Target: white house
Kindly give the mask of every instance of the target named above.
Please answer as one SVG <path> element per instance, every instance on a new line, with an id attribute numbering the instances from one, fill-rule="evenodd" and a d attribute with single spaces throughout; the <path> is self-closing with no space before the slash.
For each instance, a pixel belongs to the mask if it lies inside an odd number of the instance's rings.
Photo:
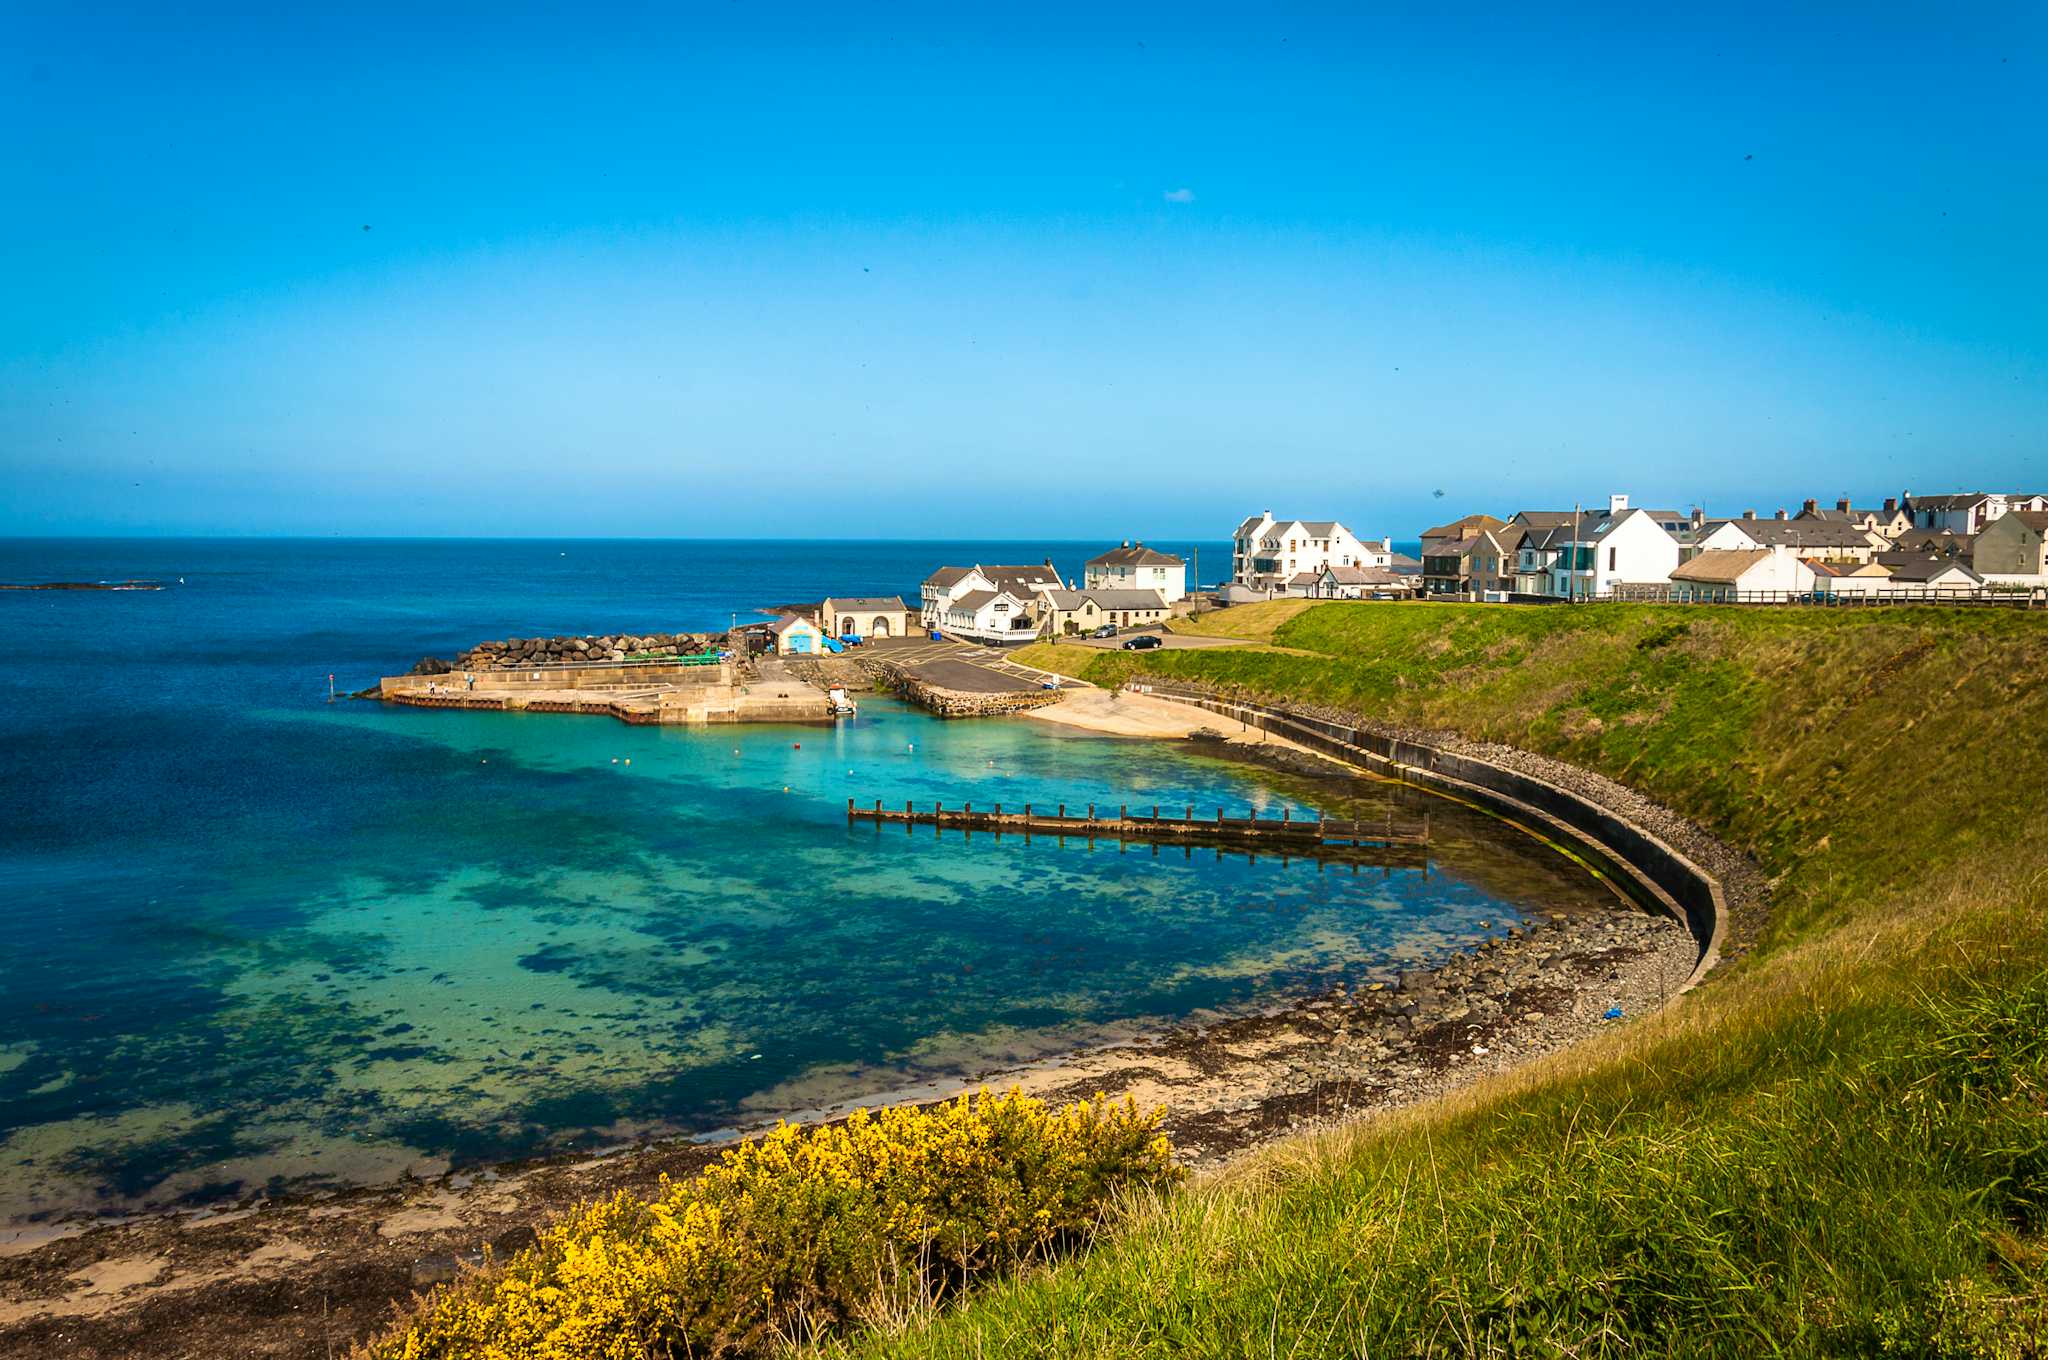
<path id="1" fill-rule="evenodd" d="M 1134 590 L 1157 591 L 1168 604 L 1186 597 L 1186 564 L 1179 558 L 1127 540 L 1119 546 L 1091 559 L 1085 564 L 1084 585 L 1088 590 Z"/>
<path id="2" fill-rule="evenodd" d="M 976 565 L 968 567 L 941 567 L 921 584 L 920 621 L 926 629 L 944 627 L 946 615 L 956 601 L 969 594 L 1004 591 L 1026 602 L 1039 590 L 1063 587 L 1063 583 L 1049 561 L 1041 565 Z"/>
<path id="3" fill-rule="evenodd" d="M 1288 583 L 1287 595 L 1323 599 L 1353 599 L 1403 597 L 1412 594 L 1417 583 L 1416 578 L 1400 575 L 1387 568 L 1326 565 L 1320 571 L 1300 573 Z"/>
<path id="4" fill-rule="evenodd" d="M 1316 572 L 1328 565 L 1351 567 L 1392 567 L 1391 538 L 1376 542 L 1361 540 L 1337 521 L 1276 520 L 1269 510 L 1243 521 L 1233 534 L 1232 583 L 1258 589 L 1283 590 L 1296 575 Z"/>
<path id="5" fill-rule="evenodd" d="M 1012 645 L 1030 642 L 1037 636 L 1036 594 L 1029 592 L 1019 593 L 1001 588 L 971 591 L 948 601 L 936 626 L 950 637 L 996 645 Z"/>
<path id="6" fill-rule="evenodd" d="M 1814 571 L 1785 546 L 1765 548 L 1733 549 L 1708 548 L 1670 573 L 1671 600 L 1681 602 L 1714 602 L 1767 601 L 1814 591 Z"/>
<path id="7" fill-rule="evenodd" d="M 1628 508 L 1626 496 L 1613 496 L 1605 515 L 1544 536 L 1552 545 L 1549 594 L 1571 599 L 1600 599 L 1614 596 L 1618 587 L 1637 585 L 1663 585 L 1670 579 L 1681 558 L 1680 544 L 1656 513 Z M 1520 564 L 1511 560 L 1503 569 L 1504 573 L 1518 573 Z"/>

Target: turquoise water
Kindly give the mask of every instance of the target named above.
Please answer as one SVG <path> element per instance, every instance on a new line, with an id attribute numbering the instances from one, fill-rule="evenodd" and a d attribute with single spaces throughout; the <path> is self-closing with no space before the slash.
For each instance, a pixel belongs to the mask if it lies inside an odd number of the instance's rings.
<path id="1" fill-rule="evenodd" d="M 879 699 L 841 727 L 637 728 L 603 718 L 446 712 L 324 702 L 324 668 L 339 654 L 344 686 L 480 637 L 550 630 L 509 624 L 575 613 L 574 603 L 458 605 L 443 634 L 376 641 L 436 585 L 364 548 L 356 586 L 336 585 L 349 550 L 320 544 L 319 573 L 277 546 L 183 550 L 190 594 L 12 596 L 12 637 L 46 637 L 52 658 L 0 704 L 7 817 L 0 885 L 10 947 L 0 957 L 0 1219 L 209 1201 L 252 1191 L 357 1182 L 659 1132 L 707 1133 L 826 1103 L 946 1079 L 1205 1012 L 1248 1008 L 1447 953 L 1516 920 L 1518 909 L 1587 907 L 1602 891 L 1554 855 L 1439 801 L 1428 803 L 1439 838 L 1429 866 L 1364 871 L 1277 859 L 848 826 L 844 801 L 1148 803 L 1383 815 L 1391 789 L 1303 784 L 1174 744 L 1085 737 L 1025 719 L 943 723 Z M 626 599 L 587 621 L 588 628 L 706 626 L 691 610 Z M 516 582 L 502 544 L 473 550 Z M 240 577 L 206 574 L 209 550 L 239 565 Z M 318 611 L 281 604 L 321 592 Z"/>

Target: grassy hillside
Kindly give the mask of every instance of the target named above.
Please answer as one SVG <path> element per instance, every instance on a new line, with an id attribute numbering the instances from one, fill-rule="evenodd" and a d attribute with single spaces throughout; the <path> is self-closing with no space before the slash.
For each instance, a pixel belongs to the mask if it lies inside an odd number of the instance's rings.
<path id="1" fill-rule="evenodd" d="M 2000 611 L 1795 612 L 1604 606 L 1576 609 L 1364 604 L 1269 604 L 1213 615 L 1201 630 L 1262 638 L 1266 647 L 1138 654 L 1039 647 L 1034 663 L 1111 683 L 1134 670 L 1505 741 L 1582 763 L 1650 793 L 1753 852 L 1776 888 L 1772 924 L 1751 953 L 1677 1007 L 1443 1106 L 1272 1151 L 1230 1177 L 1145 1204 L 1086 1255 L 865 1344 L 877 1352 L 924 1355 L 1796 1354 L 2041 1355 L 2048 1327 L 2048 619 Z"/>

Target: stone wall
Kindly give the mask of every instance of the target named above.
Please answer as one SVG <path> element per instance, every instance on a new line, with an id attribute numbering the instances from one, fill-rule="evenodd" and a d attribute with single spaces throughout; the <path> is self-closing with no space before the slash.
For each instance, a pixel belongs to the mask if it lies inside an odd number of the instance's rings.
<path id="1" fill-rule="evenodd" d="M 908 673 L 894 663 L 862 658 L 859 664 L 875 678 L 877 688 L 891 691 L 941 717 L 950 718 L 996 716 L 1029 710 L 1059 702 L 1063 696 L 1062 690 L 1027 689 L 990 693 L 957 691 L 941 687 Z"/>

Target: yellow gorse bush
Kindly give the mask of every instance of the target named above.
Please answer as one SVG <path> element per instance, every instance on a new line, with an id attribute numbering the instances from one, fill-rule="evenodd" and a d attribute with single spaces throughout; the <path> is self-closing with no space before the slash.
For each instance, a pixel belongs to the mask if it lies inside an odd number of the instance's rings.
<path id="1" fill-rule="evenodd" d="M 894 1304 L 943 1292 L 982 1272 L 1014 1265 L 1093 1225 L 1118 1187 L 1168 1182 L 1181 1175 L 1155 1113 L 1141 1114 L 1133 1103 L 1079 1103 L 1056 1110 L 1014 1091 L 996 1097 L 984 1091 L 929 1109 L 861 1110 L 839 1125 L 803 1130 L 784 1124 L 763 1138 L 737 1146 L 693 1181 L 668 1182 L 651 1202 L 627 1194 L 577 1209 L 497 1272 L 481 1274 L 428 1296 L 408 1319 L 357 1352 L 365 1360 L 620 1360 L 750 1353 L 833 1326 L 875 1317 Z"/>

